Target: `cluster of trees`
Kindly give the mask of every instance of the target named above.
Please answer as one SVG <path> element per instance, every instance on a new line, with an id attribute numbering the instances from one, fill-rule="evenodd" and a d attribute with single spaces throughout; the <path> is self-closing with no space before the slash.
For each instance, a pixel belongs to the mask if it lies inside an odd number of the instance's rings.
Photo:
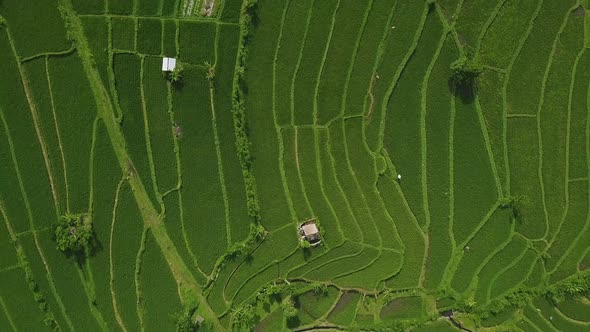
<path id="1" fill-rule="evenodd" d="M 198 327 L 198 325 L 192 320 L 192 316 L 190 310 L 186 310 L 179 313 L 176 316 L 176 331 L 179 332 L 193 332 L 197 331 Z"/>
<path id="2" fill-rule="evenodd" d="M 572 276 L 549 287 L 522 287 L 514 290 L 502 297 L 494 300 L 488 304 L 479 306 L 476 302 L 470 303 L 468 298 L 458 302 L 457 309 L 469 313 L 473 313 L 482 318 L 486 318 L 492 315 L 496 315 L 510 307 L 521 308 L 527 306 L 533 298 L 541 296 L 546 298 L 555 304 L 567 299 L 590 295 L 590 273 L 586 272 Z"/>
<path id="3" fill-rule="evenodd" d="M 232 315 L 233 313 L 232 324 L 237 330 L 250 330 L 256 321 L 256 315 L 255 308 L 250 304 L 242 304 L 233 310 Z"/>
<path id="4" fill-rule="evenodd" d="M 483 71 L 483 66 L 478 57 L 472 57 L 462 56 L 451 64 L 450 67 L 452 74 L 450 81 L 451 86 L 453 90 L 453 93 L 459 96 L 464 100 L 469 101 L 475 96 L 477 89 L 476 79 Z"/>
<path id="5" fill-rule="evenodd" d="M 580 296 L 590 296 L 590 272 L 587 271 L 585 274 L 579 274 L 569 278 L 564 281 L 549 288 L 547 295 L 549 299 L 556 303 L 566 299 L 574 298 Z"/>
<path id="6" fill-rule="evenodd" d="M 267 304 L 278 303 L 282 311 L 288 322 L 297 322 L 299 310 L 298 298 L 298 294 L 308 291 L 310 288 L 315 293 L 325 297 L 328 293 L 328 287 L 325 283 L 315 282 L 310 284 L 309 287 L 299 288 L 286 280 L 276 280 L 260 290 L 256 295 L 254 299 L 254 303 L 260 303 Z M 234 310 L 232 323 L 234 327 L 242 329 L 250 329 L 256 323 L 259 318 L 256 314 L 255 307 L 251 304 L 244 304 Z"/>
<path id="7" fill-rule="evenodd" d="M 73 254 L 77 255 L 86 254 L 91 247 L 94 235 L 91 218 L 84 214 L 67 214 L 60 217 L 54 225 L 53 230 L 54 238 L 57 244 L 57 249 L 67 254 Z"/>
<path id="8" fill-rule="evenodd" d="M 285 280 L 283 281 L 277 281 L 273 282 L 259 291 L 255 298 L 254 303 L 279 303 L 286 317 L 290 319 L 298 315 L 293 296 L 297 290 L 292 284 Z M 255 305 L 246 303 L 239 306 L 233 310 L 232 321 L 233 327 L 239 330 L 248 330 L 252 328 L 259 318 L 256 313 Z"/>

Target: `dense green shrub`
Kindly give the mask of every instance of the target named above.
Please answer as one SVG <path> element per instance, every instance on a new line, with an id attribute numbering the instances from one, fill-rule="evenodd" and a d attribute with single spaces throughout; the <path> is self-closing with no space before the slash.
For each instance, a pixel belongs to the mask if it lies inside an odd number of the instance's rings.
<path id="1" fill-rule="evenodd" d="M 461 85 L 474 83 L 474 81 L 483 71 L 483 66 L 477 58 L 472 58 L 462 57 L 452 63 L 450 67 L 452 71 L 452 78 L 455 83 Z"/>
<path id="2" fill-rule="evenodd" d="M 483 66 L 478 58 L 468 58 L 464 56 L 456 60 L 450 66 L 451 71 L 452 69 L 451 83 L 455 94 L 468 101 L 474 97 L 477 89 L 476 79 L 483 71 Z"/>
<path id="3" fill-rule="evenodd" d="M 549 288 L 547 295 L 547 297 L 556 303 L 565 299 L 569 299 L 574 298 L 578 296 L 585 296 L 590 294 L 590 273 L 585 275 L 577 275 L 565 280 L 564 282 L 560 283 Z"/>
<path id="4" fill-rule="evenodd" d="M 184 311 L 176 315 L 176 331 L 181 332 L 191 332 L 196 331 L 196 327 L 193 323 L 190 314 L 186 311 Z"/>
<path id="5" fill-rule="evenodd" d="M 248 329 L 254 324 L 255 320 L 255 310 L 253 306 L 249 304 L 244 304 L 234 309 L 233 314 L 232 325 L 240 329 Z"/>
<path id="6" fill-rule="evenodd" d="M 296 317 L 298 312 L 297 308 L 296 308 L 293 300 L 290 296 L 286 296 L 281 303 L 281 307 L 287 319 L 290 319 Z"/>
<path id="7" fill-rule="evenodd" d="M 183 65 L 179 62 L 174 69 L 166 74 L 166 78 L 171 82 L 173 86 L 177 88 L 181 86 L 183 81 L 184 69 Z"/>
<path id="8" fill-rule="evenodd" d="M 79 253 L 89 247 L 94 234 L 92 227 L 92 220 L 86 214 L 67 214 L 60 217 L 54 226 L 54 234 L 58 249 L 65 253 Z"/>
<path id="9" fill-rule="evenodd" d="M 235 74 L 232 101 L 232 111 L 234 115 L 234 123 L 236 134 L 236 145 L 245 183 L 248 211 L 249 216 L 253 217 L 258 222 L 260 219 L 260 209 L 256 192 L 256 186 L 254 177 L 252 173 L 252 161 L 250 151 L 250 143 L 248 138 L 244 104 L 243 99 L 245 85 L 244 74 L 244 67 L 247 57 L 246 45 L 249 38 L 252 21 L 255 14 L 256 0 L 250 0 L 245 4 L 244 13 L 240 21 L 240 44 L 238 50 L 238 61 Z"/>

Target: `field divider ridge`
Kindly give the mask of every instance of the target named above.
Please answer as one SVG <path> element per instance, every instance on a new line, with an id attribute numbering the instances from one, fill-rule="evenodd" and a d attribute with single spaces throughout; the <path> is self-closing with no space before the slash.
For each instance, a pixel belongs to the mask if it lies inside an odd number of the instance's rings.
<path id="1" fill-rule="evenodd" d="M 570 247 L 568 247 L 567 251 L 561 258 L 558 262 L 553 272 L 557 271 L 563 261 L 569 254 L 580 240 L 588 231 L 590 228 L 590 208 L 587 214 L 586 222 L 583 228 L 576 237 L 574 241 Z M 587 172 L 590 177 L 590 116 L 587 116 L 586 131 L 586 152 Z M 584 258 L 584 256 L 590 252 L 590 248 L 585 250 L 585 251 L 579 259 L 576 268 L 579 272 L 580 268 L 580 263 Z M 587 90 L 587 111 L 590 111 L 590 81 Z M 588 183 L 588 189 L 590 192 L 590 180 Z M 590 205 L 590 194 L 589 196 L 589 207 Z"/>
<path id="2" fill-rule="evenodd" d="M 475 107 L 477 112 L 480 125 L 480 131 L 482 132 L 486 147 L 486 150 L 496 185 L 498 195 L 502 196 L 502 186 L 498 174 L 489 137 L 489 132 L 487 128 L 477 94 L 475 94 Z M 459 39 L 456 29 L 454 26 L 448 27 L 449 31 L 454 38 L 456 46 L 461 55 L 465 55 L 465 51 Z M 445 22 L 444 17 L 439 7 L 437 7 L 437 12 L 444 26 Z M 478 45 L 476 51 L 476 58 L 479 51 L 480 43 L 485 34 L 485 30 L 481 35 L 478 41 Z M 465 0 L 461 0 L 461 4 L 457 7 L 457 11 L 455 14 L 455 19 L 459 16 L 460 10 Z M 498 10 L 499 10 L 506 0 L 502 0 L 502 5 L 496 7 L 494 15 L 496 15 Z M 491 25 L 492 21 L 486 22 L 486 23 Z M 488 25 L 486 29 L 490 26 Z"/>
<path id="3" fill-rule="evenodd" d="M 374 63 L 372 69 L 372 77 L 366 93 L 364 98 L 362 115 L 366 118 L 371 116 L 375 101 L 373 93 L 373 87 L 376 79 L 378 79 L 378 75 L 377 70 L 383 59 L 383 56 L 385 52 L 384 43 L 388 36 L 391 29 L 389 27 L 391 26 L 393 17 L 398 5 L 399 1 L 396 0 L 392 7 L 385 27 L 380 41 L 378 45 Z M 377 152 L 369 151 L 372 153 L 377 154 Z"/>
<path id="4" fill-rule="evenodd" d="M 472 279 L 468 288 L 467 289 L 472 291 L 476 289 L 477 286 L 479 286 L 480 276 L 479 278 L 481 272 L 487 265 L 497 254 L 508 246 L 517 234 L 521 235 L 515 231 L 515 226 L 513 222 L 511 225 L 510 235 L 507 238 L 502 244 L 498 246 L 491 252 L 488 255 L 474 271 L 474 275 Z"/>
<path id="5" fill-rule="evenodd" d="M 223 286 L 222 294 L 224 302 L 228 304 L 228 308 L 224 312 L 219 315 L 220 317 L 225 315 L 225 314 L 231 310 L 231 306 L 233 301 L 233 296 L 232 298 L 228 300 L 226 296 L 226 291 L 229 284 L 237 270 L 245 263 L 247 262 L 247 257 L 245 257 L 231 272 Z M 251 250 L 250 255 L 251 256 L 256 252 L 262 243 L 263 242 L 260 242 Z"/>
<path id="6" fill-rule="evenodd" d="M 503 6 L 509 1 L 507 0 L 500 0 L 497 4 L 493 11 L 489 16 L 481 30 L 477 40 L 476 47 L 475 57 L 478 58 L 481 47 L 481 44 L 489 28 L 494 22 Z"/>
<path id="7" fill-rule="evenodd" d="M 119 98 L 115 83 L 114 62 L 115 53 L 113 49 L 113 34 L 112 19 L 108 19 L 108 37 L 107 35 L 108 42 L 108 50 L 107 48 L 108 56 L 108 66 L 107 70 L 108 82 L 108 89 L 110 93 L 114 108 L 115 113 L 115 118 L 120 124 L 122 121 L 122 110 L 119 104 Z M 109 0 L 105 0 L 105 4 L 109 2 Z"/>
<path id="8" fill-rule="evenodd" d="M 145 329 L 144 313 L 143 302 L 143 298 L 141 286 L 140 277 L 142 265 L 143 255 L 146 249 L 146 245 L 147 235 L 149 228 L 144 226 L 141 237 L 140 246 L 137 252 L 135 261 L 134 282 L 136 298 L 137 298 L 136 305 L 136 311 L 138 316 L 139 322 L 140 327 L 142 331 Z"/>
<path id="9" fill-rule="evenodd" d="M 319 185 L 322 195 L 330 210 L 335 219 L 337 227 L 341 235 L 343 240 L 342 244 L 347 240 L 342 229 L 340 222 L 335 212 L 336 210 L 331 202 L 328 197 L 325 190 L 324 183 L 324 176 L 321 164 L 319 143 L 317 129 L 313 129 L 314 141 L 314 152 L 316 163 L 316 169 L 318 176 L 319 180 Z"/>
<path id="10" fill-rule="evenodd" d="M 276 87 L 277 77 L 276 72 L 278 55 L 281 43 L 285 20 L 290 1 L 291 0 L 287 0 L 287 4 L 286 4 L 282 14 L 280 28 L 275 49 L 273 61 L 272 86 L 272 105 L 273 123 L 279 146 L 278 162 L 281 181 L 292 220 L 292 222 L 297 220 L 295 210 L 290 196 L 285 174 L 283 162 L 284 146 L 282 139 L 281 130 L 277 123 L 277 100 L 276 93 L 277 89 Z"/>
<path id="11" fill-rule="evenodd" d="M 68 49 L 63 51 L 49 52 L 40 53 L 35 55 L 24 58 L 17 57 L 19 63 L 22 64 L 42 57 L 57 56 L 63 56 L 73 54 L 76 50 L 76 49 L 73 45 Z"/>
<path id="12" fill-rule="evenodd" d="M 386 174 L 384 176 L 388 178 L 394 186 L 399 193 L 402 199 L 402 204 L 405 209 L 411 217 L 413 226 L 419 231 L 419 234 L 423 241 L 424 247 L 421 272 L 419 278 L 419 287 L 423 287 L 425 280 L 426 274 L 426 270 L 425 266 L 428 259 L 428 255 L 430 244 L 429 237 L 429 233 L 424 231 L 421 227 L 406 198 L 399 183 L 393 178 Z M 388 168 L 394 170 L 395 168 L 391 159 L 387 153 L 387 151 L 383 148 L 384 157 Z M 405 255 L 403 255 L 403 263 L 405 263 Z M 402 242 L 405 250 L 405 245 L 402 240 Z"/>
<path id="13" fill-rule="evenodd" d="M 461 44 L 455 25 L 457 21 L 460 16 L 463 4 L 464 4 L 465 0 L 459 0 L 459 2 L 452 17 L 453 18 L 453 22 L 449 24 L 444 15 L 442 11 L 441 7 L 435 4 L 437 14 L 446 30 L 449 31 L 452 36 L 458 50 L 461 56 L 465 56 L 465 52 Z"/>
<path id="14" fill-rule="evenodd" d="M 56 212 L 58 216 L 61 210 L 57 191 L 52 172 L 52 168 L 47 147 L 39 122 L 40 122 L 37 107 L 33 98 L 26 73 L 21 63 L 17 59 L 16 63 L 21 80 L 21 82 L 27 101 L 32 118 L 36 134 L 41 150 L 47 174 L 49 181 Z M 16 50 L 13 38 L 8 27 L 6 27 L 6 32 L 11 48 L 12 52 L 16 59 L 20 58 L 19 57 Z M 6 128 L 7 132 L 8 128 Z"/>
<path id="15" fill-rule="evenodd" d="M 373 214 L 369 206 L 368 202 L 356 175 L 353 169 L 352 165 L 350 161 L 350 155 L 348 145 L 346 139 L 346 129 L 344 123 L 342 124 L 343 142 L 345 150 L 346 162 L 346 169 L 350 177 L 353 179 L 356 189 L 360 195 L 362 200 L 362 204 L 367 208 L 368 214 L 370 217 L 372 222 L 372 226 L 374 227 L 379 239 L 379 245 L 378 247 L 382 248 L 383 240 L 380 233 L 378 228 L 375 222 Z"/>
<path id="16" fill-rule="evenodd" d="M 84 263 L 86 267 L 85 271 L 83 271 L 80 266 L 77 266 L 77 270 L 82 284 L 88 296 L 88 302 L 90 310 L 95 317 L 100 326 L 104 329 L 108 328 L 100 310 L 92 303 L 96 300 L 96 289 L 93 272 L 90 264 L 90 260 L 86 259 Z M 89 159 L 89 189 L 90 187 L 89 201 L 88 214 L 93 216 L 94 208 L 94 169 L 95 151 L 97 132 L 100 119 L 96 117 L 93 123 L 90 158 Z M 87 272 L 87 280 L 84 276 L 84 272 Z"/>
<path id="17" fill-rule="evenodd" d="M 178 286 L 182 288 L 181 302 L 185 305 L 198 306 L 198 311 L 219 330 L 225 330 L 203 295 L 201 288 L 180 256 L 166 230 L 161 218 L 151 202 L 145 187 L 139 178 L 135 176 L 128 179 L 133 190 L 133 194 L 138 205 L 144 222 L 144 226 L 152 229 L 155 238 L 161 249 Z M 95 66 L 89 46 L 80 20 L 77 16 L 70 0 L 59 0 L 63 15 L 68 27 L 69 35 L 77 46 L 84 70 L 89 80 L 89 84 L 96 102 L 99 116 L 103 119 L 121 168 L 124 172 L 127 164 L 131 161 L 125 147 L 125 139 L 116 119 L 109 95 L 102 82 L 100 74 Z"/>
<path id="18" fill-rule="evenodd" d="M 489 284 L 487 285 L 486 294 L 486 298 L 487 302 L 493 300 L 491 296 L 492 289 L 496 280 L 504 273 L 517 264 L 526 254 L 529 249 L 530 251 L 532 247 L 530 238 L 528 239 L 520 234 L 516 235 L 521 237 L 527 242 L 527 246 L 524 247 L 521 253 L 517 256 L 507 265 L 495 273 Z M 534 260 L 531 265 L 527 274 L 528 275 L 534 266 L 537 260 Z"/>
<path id="19" fill-rule="evenodd" d="M 506 70 L 506 74 L 502 88 L 503 119 L 503 142 L 504 158 L 506 177 L 506 187 L 507 195 L 511 195 L 510 184 L 510 163 L 508 153 L 507 133 L 508 127 L 508 111 L 509 107 L 507 94 L 508 92 L 508 85 L 510 81 L 510 76 L 513 67 L 524 45 L 531 33 L 533 25 L 541 10 L 543 1 L 539 0 L 537 7 L 534 12 L 529 21 L 528 27 L 520 41 Z"/>
<path id="20" fill-rule="evenodd" d="M 523 315 L 522 319 L 525 321 L 538 332 L 543 332 L 538 326 L 527 317 L 525 316 L 527 315 Z"/>
<path id="21" fill-rule="evenodd" d="M 333 158 L 329 152 L 329 147 L 327 149 L 330 159 L 330 167 L 334 182 L 338 188 L 338 190 L 342 197 L 349 212 L 353 219 L 353 221 L 356 226 L 362 242 L 364 242 L 364 235 L 350 205 L 348 198 L 346 197 L 337 177 Z M 320 179 L 321 179 L 320 183 L 325 199 L 333 210 L 331 203 L 324 191 L 324 183 L 323 174 L 321 170 L 321 166 L 322 162 L 320 156 L 320 146 L 318 134 L 319 134 L 317 128 L 314 131 L 315 140 L 316 166 L 318 167 L 318 171 L 321 175 Z M 320 268 L 329 263 L 344 258 L 353 257 L 358 255 L 363 251 L 361 250 L 354 254 L 341 256 L 337 258 L 329 260 L 320 264 L 305 272 L 303 275 Z M 343 236 L 344 241 L 339 245 L 333 248 L 334 249 L 348 242 L 358 243 L 358 242 L 352 241 L 344 236 L 344 232 L 342 232 L 340 223 L 338 220 L 338 226 Z M 301 267 L 306 263 L 293 267 L 287 272 L 287 275 Z M 329 251 L 326 252 L 314 258 L 313 261 L 328 253 Z M 327 129 L 325 134 L 329 135 L 329 131 Z M 327 140 L 327 146 L 329 146 L 329 138 Z"/>
<path id="22" fill-rule="evenodd" d="M 209 79 L 209 91 L 211 115 L 212 116 L 211 125 L 213 130 L 214 142 L 216 152 L 218 173 L 222 195 L 224 203 L 224 210 L 226 235 L 227 249 L 231 246 L 232 242 L 231 238 L 230 215 L 230 210 L 227 189 L 225 180 L 223 163 L 222 159 L 221 148 L 218 131 L 216 118 L 215 103 L 214 101 L 215 97 L 215 89 L 213 81 Z M 216 44 L 216 57 L 217 55 L 217 42 Z M 212 273 L 215 273 L 216 268 L 214 268 Z M 219 34 L 215 33 L 217 37 Z M 219 261 L 216 265 L 219 265 Z"/>
<path id="23" fill-rule="evenodd" d="M 538 308 L 533 304 L 532 300 L 529 300 L 529 307 L 531 308 L 531 312 L 543 321 L 547 327 L 550 327 L 552 332 L 560 332 L 553 325 L 553 324 L 546 319 L 542 314 Z M 536 327 L 541 331 L 546 332 L 548 332 L 542 329 L 545 327 L 539 327 L 538 325 L 534 324 L 532 324 Z"/>
<path id="24" fill-rule="evenodd" d="M 27 274 L 26 269 L 30 265 L 28 261 L 20 243 L 18 239 L 18 234 L 15 233 L 11 223 L 7 215 L 2 201 L 0 201 L 0 215 L 2 220 L 3 218 L 10 239 L 13 243 L 15 248 L 18 264 L 21 267 L 25 270 L 25 275 Z M 56 300 L 58 304 L 60 311 L 69 327 L 73 332 L 73 325 L 69 317 L 66 313 L 66 311 L 62 301 L 58 296 L 52 281 L 50 281 L 51 288 L 52 294 Z M 53 311 L 48 307 L 47 311 L 47 315 L 54 317 Z M 8 313 L 4 303 L 2 303 L 7 316 L 10 320 L 10 317 Z M 49 279 L 50 274 L 47 269 L 47 278 Z M 33 231 L 33 236 L 36 242 L 36 235 Z M 59 323 L 55 321 L 56 324 L 59 328 Z M 42 255 L 43 263 L 46 264 Z M 39 247 L 36 248 L 40 251 Z M 15 328 L 14 331 L 18 331 Z"/>
<path id="25" fill-rule="evenodd" d="M 46 77 L 48 84 L 49 95 L 51 103 L 52 116 L 54 123 L 54 127 L 56 131 L 56 135 L 58 143 L 62 165 L 64 179 L 66 200 L 66 210 L 70 211 L 69 210 L 69 188 L 67 178 L 67 170 L 64 152 L 59 125 L 57 120 L 57 116 L 52 86 L 51 79 L 49 72 L 48 66 L 49 62 L 49 57 L 45 57 L 45 69 Z"/>
<path id="26" fill-rule="evenodd" d="M 339 9 L 341 0 L 338 0 L 337 4 L 331 19 L 331 25 L 327 41 L 326 42 L 326 46 L 322 58 L 320 66 L 316 80 L 316 84 L 314 88 L 313 103 L 313 124 L 317 126 L 318 118 L 318 107 L 319 88 L 327 56 L 331 43 L 335 24 L 336 20 L 336 15 Z"/>
<path id="27" fill-rule="evenodd" d="M 449 131 L 449 177 L 449 224 L 448 231 L 451 244 L 451 253 L 455 252 L 457 247 L 454 230 L 454 209 L 455 203 L 454 184 L 455 180 L 454 171 L 454 139 L 455 129 L 456 107 L 456 98 L 452 97 L 451 100 L 450 110 Z M 445 276 L 443 273 L 443 282 Z"/>
<path id="28" fill-rule="evenodd" d="M 90 270 L 89 260 L 86 260 L 86 267 L 89 269 L 88 274 L 89 280 L 85 280 L 84 271 L 78 266 L 76 266 L 76 270 L 78 274 L 81 284 L 86 294 L 88 304 L 90 311 L 94 317 L 100 327 L 105 330 L 108 328 L 101 312 L 94 304 L 96 298 L 95 291 L 95 286 L 92 273 Z"/>
<path id="29" fill-rule="evenodd" d="M 558 226 L 555 232 L 547 244 L 544 253 L 548 253 L 548 251 L 557 239 L 560 233 L 568 213 L 570 205 L 569 202 L 570 195 L 569 191 L 570 165 L 570 145 L 571 123 L 573 93 L 577 69 L 579 62 L 585 51 L 585 48 L 582 48 L 576 57 L 571 73 L 571 78 L 569 87 L 568 102 L 566 134 L 565 159 L 565 181 L 564 185 L 565 191 L 565 208 Z M 572 248 L 576 245 L 577 239 L 583 232 L 580 232 L 574 241 L 570 244 L 566 250 L 561 256 L 556 265 L 551 271 L 548 271 L 549 274 L 553 274 L 567 256 Z"/>
<path id="30" fill-rule="evenodd" d="M 386 112 L 390 99 L 402 73 L 410 59 L 413 55 L 418 45 L 420 39 L 422 35 L 428 14 L 428 6 L 429 5 L 425 4 L 423 14 L 417 30 L 414 36 L 413 42 L 397 69 L 395 74 L 386 92 L 381 105 L 381 117 L 380 121 L 378 145 L 376 148 L 376 151 L 383 149 L 383 140 L 385 129 Z"/>
<path id="31" fill-rule="evenodd" d="M 117 214 L 116 213 L 118 206 L 119 200 L 119 196 L 122 188 L 126 180 L 126 176 L 122 176 L 119 182 L 115 193 L 115 197 L 113 206 L 112 211 L 112 219 L 110 228 L 109 247 L 109 285 L 111 296 L 113 309 L 115 316 L 115 318 L 120 328 L 125 332 L 127 332 L 127 329 L 121 316 L 119 312 L 119 309 L 116 298 L 116 294 L 114 284 L 115 279 L 114 274 L 113 255 L 112 244 L 113 242 L 114 228 L 116 221 Z"/>
<path id="32" fill-rule="evenodd" d="M 67 313 L 67 311 L 57 291 L 53 277 L 50 271 L 49 265 L 41 248 L 35 228 L 29 200 L 25 190 L 22 178 L 16 157 L 13 141 L 8 129 L 8 125 L 5 118 L 3 110 L 0 107 L 0 121 L 3 125 L 10 150 L 12 160 L 15 171 L 18 180 L 22 198 L 26 207 L 29 224 L 37 251 L 43 263 L 46 272 L 46 276 L 52 292 L 70 329 L 73 331 L 74 329 L 73 325 Z M 8 225 L 11 225 L 8 219 L 3 206 L 0 201 L 0 211 Z"/>
<path id="33" fill-rule="evenodd" d="M 329 130 L 326 129 L 327 138 L 325 147 L 326 147 L 328 155 L 330 159 L 330 166 L 332 170 L 333 178 L 346 204 L 346 206 L 352 217 L 356 226 L 358 227 L 359 234 L 363 242 L 362 244 L 364 245 L 364 233 L 362 229 L 350 204 L 349 200 L 342 187 L 338 178 L 335 166 L 336 162 L 331 152 L 331 146 L 329 136 L 330 135 Z M 361 254 L 363 250 L 362 249 L 357 252 L 353 254 L 348 255 L 344 255 L 327 261 L 320 264 L 305 272 L 303 276 L 324 266 L 332 262 L 342 259 L 357 256 Z M 345 241 L 355 242 L 345 237 L 344 237 Z M 299 267 L 295 267 L 289 271 L 289 273 L 293 271 Z M 317 160 L 321 163 L 321 159 Z M 316 140 L 317 138 L 317 131 L 316 133 Z M 317 143 L 319 150 L 319 142 L 318 145 Z"/>
<path id="34" fill-rule="evenodd" d="M 333 179 L 346 204 L 346 207 L 350 213 L 358 229 L 359 234 L 364 244 L 364 233 L 361 226 L 354 213 L 351 205 L 349 200 L 342 187 L 338 178 L 336 168 L 336 162 L 333 156 L 330 151 L 331 151 L 331 146 L 329 136 L 330 135 L 329 130 L 326 130 L 327 137 L 326 141 L 326 145 L 325 147 L 329 157 L 330 163 L 330 167 L 332 171 Z M 320 148 L 318 140 L 317 146 L 318 144 L 318 149 Z M 319 160 L 321 164 L 321 159 L 319 159 Z"/>
<path id="35" fill-rule="evenodd" d="M 491 217 L 497 208 L 497 202 L 487 213 L 479 224 L 473 232 L 467 236 L 465 240 L 458 244 L 456 244 L 453 239 L 451 255 L 449 262 L 448 262 L 443 275 L 442 282 L 443 285 L 450 287 L 453 277 L 457 273 L 457 269 L 464 255 L 465 247 L 489 221 Z M 510 235 L 508 242 L 511 237 Z"/>
<path id="36" fill-rule="evenodd" d="M 291 125 L 295 125 L 295 95 L 294 97 L 295 84 L 299 70 L 302 58 L 303 58 L 303 52 L 305 48 L 306 44 L 305 44 L 307 37 L 310 23 L 313 12 L 313 8 L 316 0 L 311 0 L 311 5 L 309 6 L 306 23 L 297 60 L 293 74 L 291 79 L 290 88 L 290 103 Z M 300 165 L 297 165 L 298 170 Z"/>
<path id="37" fill-rule="evenodd" d="M 383 249 L 383 240 L 375 221 L 373 212 L 372 212 L 365 195 L 353 169 L 352 165 L 350 161 L 350 153 L 347 142 L 346 137 L 346 126 L 342 122 L 343 142 L 345 150 L 344 151 L 345 153 L 348 172 L 354 182 L 356 188 L 361 197 L 363 205 L 365 206 L 368 212 L 368 216 L 371 218 L 373 226 L 379 239 L 379 245 L 375 248 L 380 252 L 377 256 L 371 260 L 371 262 L 357 269 L 350 271 L 338 274 L 332 277 L 332 280 L 336 279 L 340 277 L 352 274 L 356 272 L 361 271 L 368 267 L 372 265 L 378 260 L 382 253 Z M 361 250 L 359 254 L 365 250 Z"/>
<path id="38" fill-rule="evenodd" d="M 299 155 L 298 136 L 298 131 L 297 127 L 294 127 L 294 153 L 298 178 L 298 182 L 301 188 L 302 193 L 308 209 L 313 217 L 317 216 L 308 197 L 305 185 L 303 181 L 300 165 Z M 324 245 L 328 250 L 329 248 L 325 242 Z"/>
<path id="39" fill-rule="evenodd" d="M 12 318 L 4 301 L 2 297 L 0 295 L 0 304 L 7 319 L 9 324 L 13 330 L 14 331 L 18 331 L 18 330 Z"/>
<path id="40" fill-rule="evenodd" d="M 196 257 L 189 243 L 189 239 L 186 231 L 185 224 L 182 194 L 182 170 L 181 172 L 182 165 L 180 155 L 180 149 L 179 144 L 174 132 L 175 130 L 172 125 L 175 123 L 172 96 L 172 86 L 169 81 L 167 84 L 167 92 L 168 112 L 171 126 L 170 130 L 172 135 L 174 135 L 173 143 L 174 145 L 174 151 L 176 162 L 177 182 L 177 187 L 171 190 L 177 189 L 178 193 L 178 203 L 180 220 L 184 245 L 192 260 L 192 264 L 196 267 L 198 273 L 200 273 L 205 279 L 207 276 L 200 268 Z"/>
<path id="41" fill-rule="evenodd" d="M 343 95 L 341 98 L 341 107 L 340 114 L 334 118 L 330 119 L 326 124 L 328 126 L 337 119 L 344 117 L 345 113 L 346 103 L 348 92 L 348 88 L 354 65 L 358 51 L 361 39 L 365 28 L 369 13 L 373 4 L 373 0 L 369 0 L 369 2 L 364 11 L 363 21 L 356 38 L 355 45 L 353 50 L 351 60 L 347 72 L 345 83 L 343 90 Z"/>
<path id="42" fill-rule="evenodd" d="M 149 127 L 149 123 L 147 110 L 147 106 L 145 97 L 144 84 L 144 78 L 145 56 L 140 56 L 140 94 L 142 106 L 141 108 L 143 117 L 144 135 L 149 166 L 150 170 L 150 177 L 155 193 L 156 199 L 160 205 L 161 211 L 164 211 L 164 205 L 163 201 L 162 196 L 158 187 L 152 149 Z"/>
<path id="43" fill-rule="evenodd" d="M 380 158 L 381 156 L 371 150 L 367 142 L 366 134 L 366 130 L 367 126 L 365 126 L 363 117 L 361 128 L 362 142 L 366 153 L 373 158 L 373 169 L 375 177 L 375 181 L 371 185 L 371 190 L 375 195 L 378 199 L 380 208 L 382 209 L 384 214 L 390 222 L 395 233 L 395 237 L 401 248 L 399 252 L 402 256 L 402 262 L 404 256 L 405 246 L 401 237 L 397 226 L 392 216 L 389 212 L 385 205 L 383 198 L 377 188 L 378 183 L 380 174 L 378 173 L 376 162 L 374 162 L 375 158 Z M 389 248 L 393 251 L 398 251 L 397 249 Z"/>
<path id="44" fill-rule="evenodd" d="M 558 31 L 553 41 L 552 47 L 543 77 L 539 104 L 537 110 L 537 129 L 539 152 L 539 161 L 538 176 L 541 190 L 542 202 L 546 225 L 545 233 L 543 239 L 550 235 L 550 230 L 549 213 L 547 207 L 545 188 L 543 177 L 543 141 L 541 127 L 541 110 L 543 109 L 546 85 L 553 62 L 558 42 L 569 20 L 571 12 L 577 8 L 577 5 L 576 5 L 568 10 Z"/>
<path id="45" fill-rule="evenodd" d="M 476 95 L 474 100 L 475 106 L 478 116 L 481 131 L 483 135 L 484 140 L 488 157 L 496 186 L 497 194 L 499 197 L 503 197 L 503 190 L 500 178 L 498 174 L 497 165 L 493 152 L 489 135 L 489 131 L 484 117 L 481 105 L 479 101 L 479 97 Z"/>
<path id="46" fill-rule="evenodd" d="M 428 232 L 431 220 L 428 196 L 428 186 L 427 175 L 428 177 L 427 154 L 428 148 L 427 144 L 426 121 L 427 106 L 428 84 L 432 71 L 439 57 L 448 35 L 448 31 L 442 34 L 438 42 L 437 47 L 433 56 L 429 63 L 424 76 L 422 79 L 420 93 L 421 97 L 420 106 L 420 143 L 421 147 L 420 151 L 421 167 L 422 206 L 425 214 L 426 223 L 425 224 L 426 231 Z M 439 15 L 439 21 L 441 18 Z"/>

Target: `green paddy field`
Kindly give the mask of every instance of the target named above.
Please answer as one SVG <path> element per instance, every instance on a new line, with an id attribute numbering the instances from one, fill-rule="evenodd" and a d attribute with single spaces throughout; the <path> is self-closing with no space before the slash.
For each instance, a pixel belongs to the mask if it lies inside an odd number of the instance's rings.
<path id="1" fill-rule="evenodd" d="M 579 0 L 0 0 L 0 331 L 407 331 L 590 331 L 590 1 Z M 92 238 L 80 251 L 58 251 L 54 228 L 61 216 L 78 216 L 92 227 Z M 313 218 L 320 230 L 321 244 L 312 248 L 298 235 L 299 224 Z M 467 87 L 456 85 L 456 63 L 463 58 L 479 66 Z M 162 72 L 162 57 L 177 58 L 179 81 Z"/>

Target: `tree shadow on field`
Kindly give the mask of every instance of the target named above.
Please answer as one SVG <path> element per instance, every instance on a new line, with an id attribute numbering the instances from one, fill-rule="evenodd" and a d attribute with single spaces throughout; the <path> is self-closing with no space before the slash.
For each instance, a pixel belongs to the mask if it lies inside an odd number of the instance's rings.
<path id="1" fill-rule="evenodd" d="M 258 8 L 258 3 L 255 3 L 247 9 L 247 13 L 250 17 L 251 21 L 251 27 L 253 28 L 257 28 L 260 21 L 258 15 L 257 16 Z M 4 0 L 0 0 L 0 4 L 2 1 Z"/>
<path id="2" fill-rule="evenodd" d="M 309 248 L 303 248 L 303 252 L 304 260 L 307 261 L 308 261 L 312 254 L 311 249 Z"/>
<path id="3" fill-rule="evenodd" d="M 248 264 L 246 265 L 251 265 L 253 261 L 253 257 L 252 254 L 248 254 L 244 259 L 244 263 Z"/>
<path id="4" fill-rule="evenodd" d="M 238 83 L 240 87 L 240 89 L 243 94 L 244 95 L 248 95 L 248 87 L 246 81 L 246 74 L 244 74 L 242 78 L 238 81 Z"/>
<path id="5" fill-rule="evenodd" d="M 103 246 L 96 236 L 93 236 L 85 250 L 74 251 L 70 251 L 66 253 L 66 257 L 71 258 L 81 267 L 85 265 L 87 260 L 104 250 Z"/>
<path id="6" fill-rule="evenodd" d="M 477 84 L 475 79 L 464 82 L 457 81 L 455 78 L 452 77 L 448 79 L 448 87 L 449 91 L 454 97 L 458 97 L 462 102 L 464 104 L 472 104 L 474 101 L 477 94 Z"/>

